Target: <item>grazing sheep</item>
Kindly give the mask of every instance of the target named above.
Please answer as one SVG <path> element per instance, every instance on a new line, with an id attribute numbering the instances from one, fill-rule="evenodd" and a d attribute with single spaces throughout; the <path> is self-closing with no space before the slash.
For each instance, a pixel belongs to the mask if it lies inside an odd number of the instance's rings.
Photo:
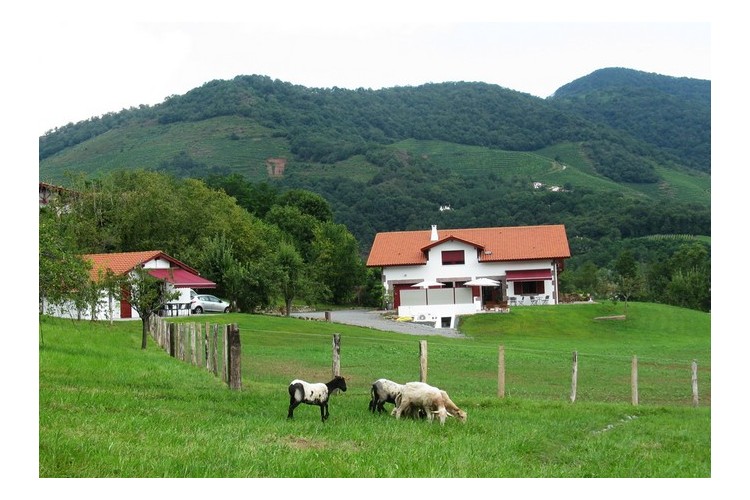
<path id="1" fill-rule="evenodd" d="M 403 385 L 384 378 L 382 378 L 375 381 L 371 387 L 371 400 L 369 404 L 369 410 L 374 413 L 377 409 L 378 414 L 385 411 L 384 404 L 387 403 L 397 404 L 397 398 L 400 396 Z"/>
<path id="2" fill-rule="evenodd" d="M 338 389 L 344 392 L 347 390 L 345 379 L 338 375 L 334 379 L 327 383 L 309 383 L 305 381 L 297 379 L 293 380 L 289 385 L 288 390 L 290 397 L 290 402 L 288 412 L 288 419 L 293 418 L 293 410 L 302 403 L 320 406 L 321 419 L 324 423 L 329 417 L 328 403 L 329 397 L 333 390 Z"/>
<path id="3" fill-rule="evenodd" d="M 395 411 L 396 418 L 399 419 L 401 415 L 416 411 L 425 411 L 428 420 L 433 421 L 434 415 L 438 415 L 441 425 L 444 425 L 447 416 L 455 416 L 464 423 L 467 418 L 466 413 L 455 405 L 449 397 L 446 392 L 422 382 L 411 382 L 404 384 L 402 391 L 400 401 Z"/>
<path id="4" fill-rule="evenodd" d="M 427 418 L 427 414 L 423 408 L 417 406 L 409 405 L 402 410 L 401 417 L 408 417 L 414 419 L 423 419 Z M 395 416 L 397 410 L 401 403 L 401 394 L 396 399 L 395 407 L 391 410 L 391 416 Z"/>
<path id="5" fill-rule="evenodd" d="M 458 418 L 461 422 L 465 423 L 467 420 L 467 413 L 461 409 L 451 400 L 446 391 L 440 390 L 441 394 L 443 398 L 443 402 L 446 409 L 448 415 L 454 417 Z"/>

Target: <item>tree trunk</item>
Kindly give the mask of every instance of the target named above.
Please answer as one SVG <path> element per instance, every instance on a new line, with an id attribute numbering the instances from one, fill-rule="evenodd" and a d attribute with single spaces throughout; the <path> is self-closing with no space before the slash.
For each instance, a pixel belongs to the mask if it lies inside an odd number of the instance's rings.
<path id="1" fill-rule="evenodd" d="M 291 308 L 293 300 L 293 299 L 290 298 L 285 300 L 286 316 L 289 317 L 290 317 L 291 313 Z"/>
<path id="2" fill-rule="evenodd" d="M 149 321 L 150 315 L 146 315 L 148 316 L 142 316 L 142 343 L 141 348 L 145 350 L 147 347 L 147 340 L 149 329 Z"/>

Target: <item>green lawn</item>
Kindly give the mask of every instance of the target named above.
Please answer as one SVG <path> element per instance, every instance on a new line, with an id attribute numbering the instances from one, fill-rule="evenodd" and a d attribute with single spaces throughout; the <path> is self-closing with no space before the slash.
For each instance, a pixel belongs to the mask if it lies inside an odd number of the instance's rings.
<path id="1" fill-rule="evenodd" d="M 89 323 L 43 317 L 40 322 L 42 344 L 39 350 L 39 477 L 342 477 L 444 478 L 711 477 L 710 319 L 708 314 L 651 304 L 629 304 L 627 321 L 601 321 L 593 318 L 622 311 L 622 305 L 605 304 L 515 308 L 511 313 L 468 317 L 461 326 L 467 338 L 428 337 L 428 382 L 445 389 L 469 417 L 465 425 L 450 418 L 444 426 L 368 413 L 369 384 L 381 376 L 402 382 L 419 378 L 418 337 L 300 319 L 237 314 L 204 316 L 200 320 L 238 324 L 242 342 L 242 391 L 233 391 L 206 370 L 170 357 L 151 341 L 147 350 L 140 350 L 140 322 Z M 287 420 L 287 383 L 294 378 L 326 382 L 331 376 L 332 334 L 341 333 L 341 368 L 350 389 L 331 398 L 329 421 L 321 423 L 318 407 L 300 405 L 293 420 Z M 630 366 L 633 353 L 639 356 L 641 405 L 630 405 Z M 497 398 L 498 346 L 506 348 L 507 397 Z M 699 361 L 700 407 L 691 407 L 690 362 Z M 569 400 L 572 351 L 580 358 L 577 402 Z"/>

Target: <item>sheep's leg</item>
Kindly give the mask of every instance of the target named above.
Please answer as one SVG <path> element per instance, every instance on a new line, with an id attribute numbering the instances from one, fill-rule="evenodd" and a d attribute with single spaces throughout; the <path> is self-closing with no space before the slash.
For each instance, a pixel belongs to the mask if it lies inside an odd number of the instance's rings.
<path id="1" fill-rule="evenodd" d="M 299 406 L 300 402 L 295 400 L 293 397 L 290 400 L 287 419 L 288 418 L 289 419 L 293 418 L 293 412 L 296 407 Z"/>
<path id="2" fill-rule="evenodd" d="M 399 405 L 395 410 L 395 415 L 396 419 L 400 419 L 402 411 L 404 410 L 403 405 Z"/>
<path id="3" fill-rule="evenodd" d="M 325 422 L 329 416 L 328 411 L 328 403 L 324 403 L 320 405 L 321 414 L 321 418 L 322 422 Z"/>
<path id="4" fill-rule="evenodd" d="M 438 411 L 439 421 L 440 421 L 440 425 L 444 425 L 445 423 L 446 418 L 447 414 L 446 410 L 444 407 L 440 407 Z"/>

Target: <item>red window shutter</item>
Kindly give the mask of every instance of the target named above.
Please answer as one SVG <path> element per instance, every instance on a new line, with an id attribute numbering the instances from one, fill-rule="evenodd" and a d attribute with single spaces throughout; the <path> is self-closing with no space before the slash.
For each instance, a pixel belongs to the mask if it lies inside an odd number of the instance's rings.
<path id="1" fill-rule="evenodd" d="M 442 265 L 465 264 L 464 251 L 462 250 L 454 250 L 450 251 L 442 251 Z"/>

